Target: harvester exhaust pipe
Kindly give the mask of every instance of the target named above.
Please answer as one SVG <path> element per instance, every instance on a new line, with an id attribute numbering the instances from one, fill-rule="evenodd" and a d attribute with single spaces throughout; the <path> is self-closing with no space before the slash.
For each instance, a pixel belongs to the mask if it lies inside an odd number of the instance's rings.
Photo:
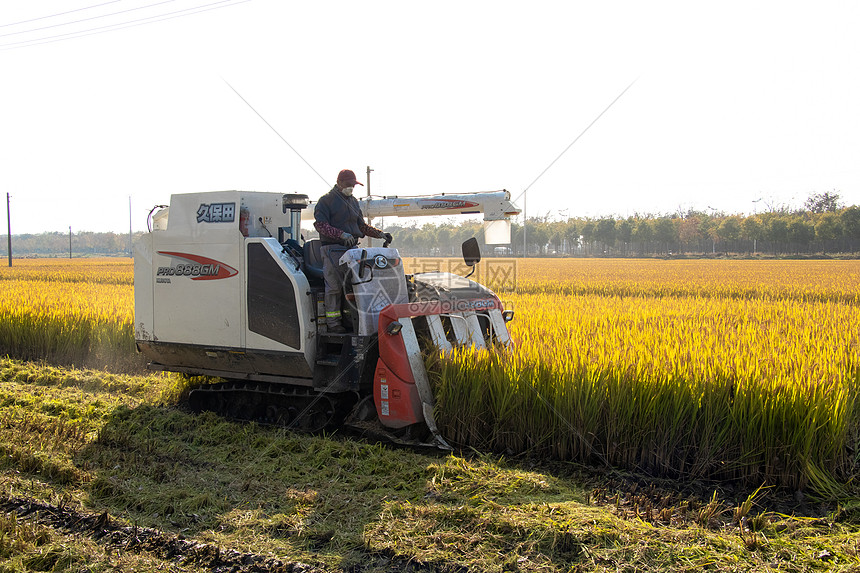
<path id="1" fill-rule="evenodd" d="M 282 200 L 282 208 L 285 215 L 289 209 L 291 214 L 290 233 L 290 238 L 300 243 L 301 237 L 301 213 L 309 204 L 309 199 L 307 195 L 301 194 L 284 194 Z"/>

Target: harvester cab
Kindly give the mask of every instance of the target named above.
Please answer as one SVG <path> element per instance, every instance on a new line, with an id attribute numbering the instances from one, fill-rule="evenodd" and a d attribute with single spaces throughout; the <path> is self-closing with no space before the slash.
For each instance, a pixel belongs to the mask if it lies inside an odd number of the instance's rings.
<path id="1" fill-rule="evenodd" d="M 345 424 L 398 441 L 448 447 L 435 422 L 433 394 L 424 365 L 424 353 L 431 349 L 446 352 L 457 346 L 511 345 L 506 323 L 513 317 L 493 292 L 466 277 L 439 271 L 407 274 L 399 251 L 388 246 L 347 249 L 339 261 L 349 269 L 342 293 L 346 334 L 328 332 L 325 326 L 324 288 L 319 239 L 303 240 L 300 224 L 312 207 L 306 195 L 227 191 L 173 195 L 170 206 L 153 216 L 152 229 L 135 243 L 135 336 L 138 349 L 148 358 L 151 369 L 220 378 L 192 389 L 188 404 L 195 411 L 211 410 L 232 418 L 275 424 L 310 432 Z M 397 215 L 411 215 L 439 209 L 493 212 L 493 224 L 516 212 L 506 191 L 441 197 L 396 199 Z M 464 245 L 464 262 L 473 268 L 481 259 L 476 239 Z"/>

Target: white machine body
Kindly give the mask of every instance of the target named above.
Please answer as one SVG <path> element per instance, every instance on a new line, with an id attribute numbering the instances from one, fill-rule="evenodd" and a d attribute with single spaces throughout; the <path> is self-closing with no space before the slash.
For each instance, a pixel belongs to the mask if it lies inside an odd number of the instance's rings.
<path id="1" fill-rule="evenodd" d="M 135 337 L 142 352 L 157 362 L 172 363 L 171 356 L 182 353 L 182 363 L 210 370 L 265 372 L 302 378 L 311 377 L 315 351 L 316 307 L 310 295 L 307 278 L 295 261 L 287 256 L 275 235 L 289 233 L 294 222 L 291 212 L 283 213 L 281 193 L 226 191 L 171 196 L 171 208 L 156 215 L 154 232 L 143 235 L 135 246 Z"/>

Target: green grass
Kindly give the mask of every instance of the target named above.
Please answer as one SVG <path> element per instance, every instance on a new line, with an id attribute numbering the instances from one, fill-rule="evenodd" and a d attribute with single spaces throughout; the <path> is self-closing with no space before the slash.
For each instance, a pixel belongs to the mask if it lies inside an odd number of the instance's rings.
<path id="1" fill-rule="evenodd" d="M 0 497 L 27 498 L 95 514 L 105 513 L 130 525 L 150 527 L 223 548 L 312 564 L 325 570 L 375 572 L 402 570 L 408 565 L 441 571 L 565 571 L 714 570 L 847 571 L 860 569 L 860 502 L 824 507 L 806 500 L 800 507 L 774 489 L 753 490 L 703 483 L 681 484 L 560 463 L 550 466 L 490 455 L 420 452 L 360 441 L 341 435 L 307 436 L 275 428 L 229 422 L 211 414 L 193 415 L 176 406 L 188 382 L 173 376 L 118 376 L 92 371 L 75 371 L 7 360 L 0 362 Z M 179 567 L 175 558 L 158 557 L 158 551 L 117 551 L 87 535 L 69 533 L 8 512 L 0 514 L 0 571 L 68 570 L 73 571 L 157 571 Z"/>

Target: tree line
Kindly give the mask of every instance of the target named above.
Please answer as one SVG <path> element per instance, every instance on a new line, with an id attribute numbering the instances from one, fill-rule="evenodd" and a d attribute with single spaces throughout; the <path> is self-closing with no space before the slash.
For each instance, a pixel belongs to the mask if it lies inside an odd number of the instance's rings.
<path id="1" fill-rule="evenodd" d="M 528 219 L 524 225 L 516 223 L 512 224 L 511 244 L 493 251 L 513 256 L 629 256 L 712 255 L 773 255 L 854 254 L 860 252 L 860 206 L 839 206 L 839 194 L 829 192 L 810 196 L 801 209 L 773 208 L 765 212 L 747 215 L 694 211 L 664 215 L 635 215 L 626 217 L 572 218 L 561 220 L 536 217 Z M 458 224 L 448 223 L 440 225 L 427 224 L 420 227 L 385 227 L 396 237 L 397 245 L 406 254 L 415 256 L 440 255 L 456 255 L 461 242 L 470 236 L 478 236 L 485 253 L 491 252 L 483 243 L 479 223 Z"/>
<path id="2" fill-rule="evenodd" d="M 774 255 L 855 254 L 860 252 L 860 206 L 840 206 L 836 192 L 811 195 L 801 209 L 773 208 L 761 213 L 746 215 L 694 211 L 664 215 L 635 215 L 627 217 L 571 218 L 564 220 L 537 217 L 529 218 L 524 224 L 512 223 L 511 244 L 502 246 L 485 245 L 481 222 L 469 221 L 384 226 L 394 237 L 394 244 L 404 256 L 459 256 L 461 243 L 472 236 L 477 237 L 485 255 L 518 256 L 624 256 L 719 255 Z M 72 235 L 72 256 L 130 256 L 130 243 L 128 234 L 81 232 Z M 54 232 L 35 234 L 13 235 L 13 256 L 69 256 L 69 234 Z M 0 237 L 0 256 L 7 256 L 7 236 Z M 304 232 L 307 239 L 316 236 L 315 232 Z M 135 233 L 134 240 L 142 233 Z"/>
<path id="3" fill-rule="evenodd" d="M 46 257 L 69 256 L 71 246 L 72 256 L 131 256 L 131 248 L 129 235 L 110 232 L 88 232 L 84 231 L 71 234 L 59 232 L 49 232 L 30 234 L 12 234 L 12 252 L 15 257 L 37 256 Z M 4 234 L 0 238 L 0 257 L 8 257 L 8 235 Z M 132 240 L 136 240 L 142 233 L 138 232 L 132 236 Z"/>

